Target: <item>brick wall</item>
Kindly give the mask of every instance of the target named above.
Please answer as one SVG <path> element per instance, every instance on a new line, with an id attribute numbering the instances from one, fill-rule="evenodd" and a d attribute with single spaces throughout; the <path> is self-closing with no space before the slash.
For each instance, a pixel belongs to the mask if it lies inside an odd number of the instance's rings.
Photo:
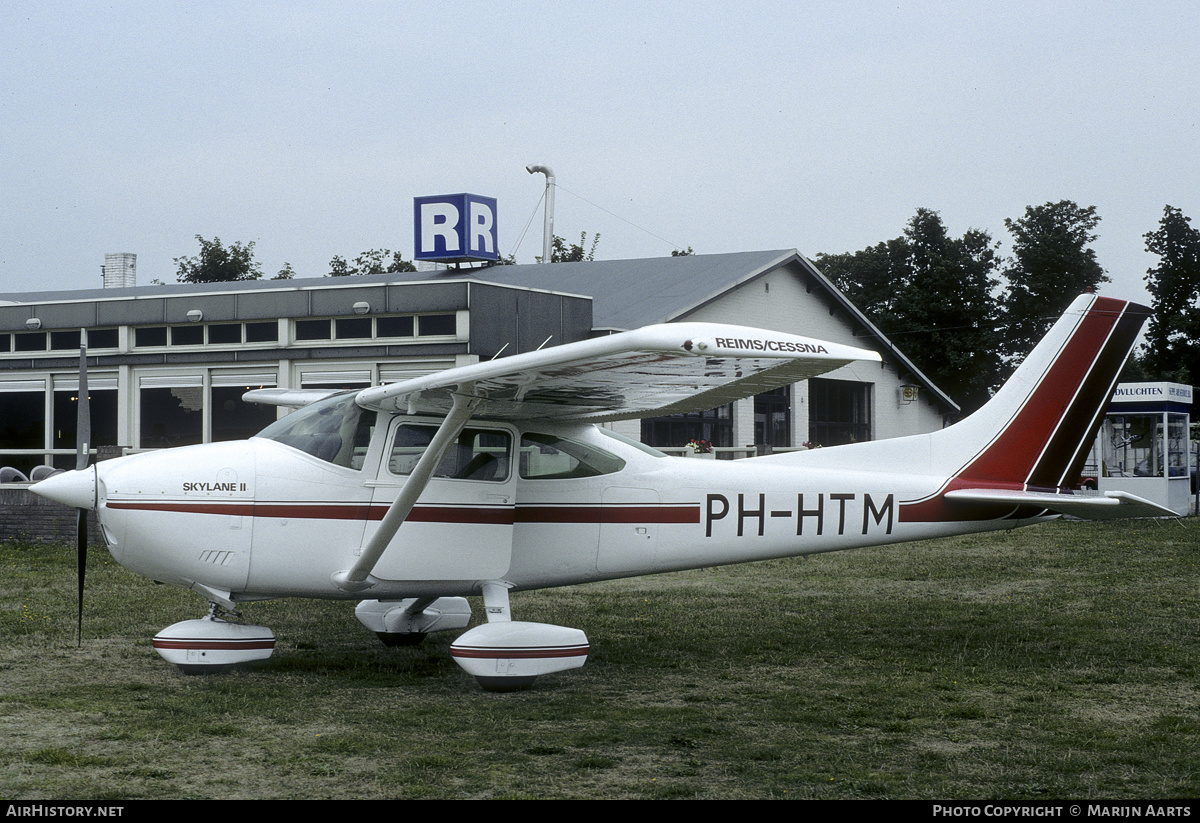
<path id="1" fill-rule="evenodd" d="M 0 540 L 9 541 L 31 540 L 41 542 L 58 542 L 73 545 L 76 537 L 77 510 L 31 493 L 26 485 L 7 485 L 0 488 Z M 89 545 L 103 546 L 94 515 L 88 512 Z"/>

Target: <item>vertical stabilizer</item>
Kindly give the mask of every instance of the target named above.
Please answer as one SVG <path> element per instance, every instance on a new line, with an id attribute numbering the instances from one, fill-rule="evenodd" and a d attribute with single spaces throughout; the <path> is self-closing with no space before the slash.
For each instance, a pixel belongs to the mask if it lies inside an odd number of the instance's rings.
<path id="1" fill-rule="evenodd" d="M 1150 310 L 1142 305 L 1086 294 L 1076 299 L 1009 380 L 984 407 L 956 425 L 931 435 L 931 451 L 936 467 L 949 478 L 936 496 L 906 505 L 903 520 L 962 519 L 962 511 L 948 512 L 944 493 L 962 489 L 985 489 L 1058 493 L 1075 485 L 1100 425 L 1119 374 Z"/>

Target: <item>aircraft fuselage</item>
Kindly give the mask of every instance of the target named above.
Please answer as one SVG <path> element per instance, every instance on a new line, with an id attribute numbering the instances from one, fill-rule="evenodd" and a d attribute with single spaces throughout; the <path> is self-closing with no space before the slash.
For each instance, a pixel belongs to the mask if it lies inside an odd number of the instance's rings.
<path id="1" fill-rule="evenodd" d="M 521 427 L 504 423 L 473 422 L 463 459 L 488 457 L 494 469 L 476 477 L 449 469 L 434 477 L 372 572 L 374 584 L 365 594 L 348 593 L 330 580 L 333 574 L 350 566 L 405 482 L 405 463 L 421 446 L 400 428 L 423 430 L 437 421 L 382 414 L 368 443 L 342 465 L 266 438 L 149 453 L 100 464 L 99 516 L 110 551 L 121 565 L 155 580 L 229 595 L 233 601 L 288 596 L 349 599 L 476 594 L 482 581 L 502 580 L 518 590 L 837 550 L 1013 525 L 1010 519 L 951 524 L 907 521 L 907 505 L 938 492 L 937 477 L 805 467 L 804 453 L 787 459 L 723 461 L 656 456 L 589 425 Z M 564 443 L 581 455 L 587 466 L 565 450 Z"/>

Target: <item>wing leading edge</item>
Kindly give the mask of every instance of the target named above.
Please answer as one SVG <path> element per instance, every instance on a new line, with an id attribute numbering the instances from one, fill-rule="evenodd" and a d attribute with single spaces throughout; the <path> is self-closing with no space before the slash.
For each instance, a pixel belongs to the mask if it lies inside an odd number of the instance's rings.
<path id="1" fill-rule="evenodd" d="M 674 322 L 448 370 L 384 386 L 363 389 L 356 397 L 362 407 L 387 412 L 445 414 L 452 408 L 454 394 L 465 394 L 480 399 L 474 418 L 582 420 L 598 422 L 704 410 L 831 371 L 857 360 L 881 361 L 877 352 L 779 332 L 720 324 Z"/>

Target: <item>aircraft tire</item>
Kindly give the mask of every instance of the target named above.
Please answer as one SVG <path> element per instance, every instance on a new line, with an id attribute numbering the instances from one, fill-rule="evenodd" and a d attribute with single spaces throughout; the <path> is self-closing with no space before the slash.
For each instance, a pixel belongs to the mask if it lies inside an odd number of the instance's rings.
<path id="1" fill-rule="evenodd" d="M 490 677 L 476 676 L 477 682 L 484 691 L 504 693 L 525 690 L 531 688 L 537 675 L 525 677 Z"/>
<path id="2" fill-rule="evenodd" d="M 413 647 L 419 645 L 426 638 L 427 633 L 418 632 L 400 633 L 376 632 L 378 638 L 386 647 Z"/>

